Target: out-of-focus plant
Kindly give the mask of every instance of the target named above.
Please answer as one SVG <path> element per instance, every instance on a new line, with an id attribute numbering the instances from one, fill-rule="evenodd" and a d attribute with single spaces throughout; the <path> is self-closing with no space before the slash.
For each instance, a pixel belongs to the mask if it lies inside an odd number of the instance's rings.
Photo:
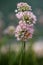
<path id="1" fill-rule="evenodd" d="M 8 26 L 8 28 L 4 30 L 3 34 L 4 32 L 5 36 L 6 34 L 9 40 L 9 60 L 11 56 L 10 54 L 11 44 L 12 39 L 14 36 L 15 31 L 15 27 L 13 26 Z M 9 63 L 10 65 L 10 60 Z"/>

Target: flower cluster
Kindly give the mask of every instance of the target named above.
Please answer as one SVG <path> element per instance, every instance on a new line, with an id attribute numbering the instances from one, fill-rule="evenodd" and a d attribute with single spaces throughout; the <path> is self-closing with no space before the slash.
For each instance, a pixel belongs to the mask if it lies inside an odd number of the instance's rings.
<path id="1" fill-rule="evenodd" d="M 17 4 L 17 7 L 18 11 L 24 11 L 22 12 L 26 11 L 31 10 L 31 6 L 30 6 L 26 3 L 21 2 Z"/>
<path id="2" fill-rule="evenodd" d="M 34 16 L 33 12 L 29 11 L 31 10 L 31 6 L 30 6 L 26 3 L 20 2 L 22 3 L 18 3 L 17 5 L 17 9 L 18 13 L 17 11 L 16 16 L 20 21 L 19 20 L 19 24 L 16 29 L 15 31 L 15 35 L 17 38 L 17 40 L 23 40 L 24 41 L 30 38 L 32 38 L 32 37 L 34 30 L 34 25 L 37 20 L 35 14 Z"/>
<path id="3" fill-rule="evenodd" d="M 28 38 L 32 38 L 32 35 L 34 31 L 33 26 L 34 25 L 29 25 L 25 23 L 21 20 L 19 23 L 19 24 L 16 29 L 15 33 L 15 37 L 16 36 L 18 40 L 27 40 Z"/>
<path id="4" fill-rule="evenodd" d="M 16 15 L 17 18 L 20 19 L 21 19 L 25 22 L 29 24 L 32 24 L 33 23 L 34 25 L 37 20 L 36 17 L 33 13 L 34 12 L 28 11 L 24 11 L 26 12 L 18 12 Z"/>

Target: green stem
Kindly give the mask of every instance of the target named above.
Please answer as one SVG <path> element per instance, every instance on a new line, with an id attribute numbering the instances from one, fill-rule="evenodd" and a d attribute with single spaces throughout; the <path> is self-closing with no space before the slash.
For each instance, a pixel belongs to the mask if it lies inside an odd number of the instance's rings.
<path id="1" fill-rule="evenodd" d="M 25 65 L 25 40 L 23 43 L 23 47 L 24 53 L 23 51 L 24 61 L 24 65 Z"/>
<path id="2" fill-rule="evenodd" d="M 21 54 L 20 58 L 19 65 L 25 65 L 25 41 L 22 41 L 22 43 Z"/>
<path id="3" fill-rule="evenodd" d="M 24 53 L 25 55 L 25 40 L 23 43 L 23 47 Z"/>
<path id="4" fill-rule="evenodd" d="M 22 44 L 22 65 L 25 65 L 25 41 L 23 41 Z"/>

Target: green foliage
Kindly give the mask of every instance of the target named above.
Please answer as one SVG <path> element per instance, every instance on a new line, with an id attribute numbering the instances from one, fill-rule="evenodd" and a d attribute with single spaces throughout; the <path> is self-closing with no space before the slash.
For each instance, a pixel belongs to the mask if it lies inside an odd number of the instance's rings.
<path id="1" fill-rule="evenodd" d="M 7 36 L 3 36 L 1 40 L 0 39 L 0 43 L 1 45 L 6 44 L 9 39 L 8 40 Z"/>
<path id="2" fill-rule="evenodd" d="M 36 56 L 33 50 L 31 48 L 27 51 L 26 56 L 26 65 L 38 65 Z"/>
<path id="3" fill-rule="evenodd" d="M 37 58 L 35 54 L 34 51 L 31 50 L 30 48 L 25 54 L 25 59 L 24 59 L 24 55 L 23 55 L 22 51 L 19 52 L 19 53 L 16 53 L 12 51 L 10 52 L 10 56 L 9 56 L 9 52 L 7 52 L 6 54 L 1 54 L 0 65 L 24 65 L 25 64 L 25 65 L 43 65 L 43 58 Z M 22 56 L 21 56 L 22 55 Z M 25 60 L 25 61 L 24 60 Z"/>

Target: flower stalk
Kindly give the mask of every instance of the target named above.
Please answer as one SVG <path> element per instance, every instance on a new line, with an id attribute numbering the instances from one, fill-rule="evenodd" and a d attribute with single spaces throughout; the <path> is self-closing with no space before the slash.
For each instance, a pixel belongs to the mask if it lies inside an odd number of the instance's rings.
<path id="1" fill-rule="evenodd" d="M 16 17 L 20 20 L 18 26 L 16 28 L 15 33 L 15 37 L 18 38 L 16 39 L 20 41 L 21 39 L 22 43 L 22 53 L 21 57 L 22 57 L 20 61 L 20 65 L 25 65 L 25 50 L 26 42 L 27 40 L 32 38 L 34 31 L 34 24 L 35 24 L 37 20 L 35 15 L 34 15 L 32 11 L 31 13 L 32 8 L 31 10 L 31 5 L 30 7 L 27 3 L 21 2 L 17 4 L 17 8 Z M 22 61 L 21 62 L 21 60 L 22 60 Z M 23 62 L 23 63 L 22 64 L 22 62 Z"/>

